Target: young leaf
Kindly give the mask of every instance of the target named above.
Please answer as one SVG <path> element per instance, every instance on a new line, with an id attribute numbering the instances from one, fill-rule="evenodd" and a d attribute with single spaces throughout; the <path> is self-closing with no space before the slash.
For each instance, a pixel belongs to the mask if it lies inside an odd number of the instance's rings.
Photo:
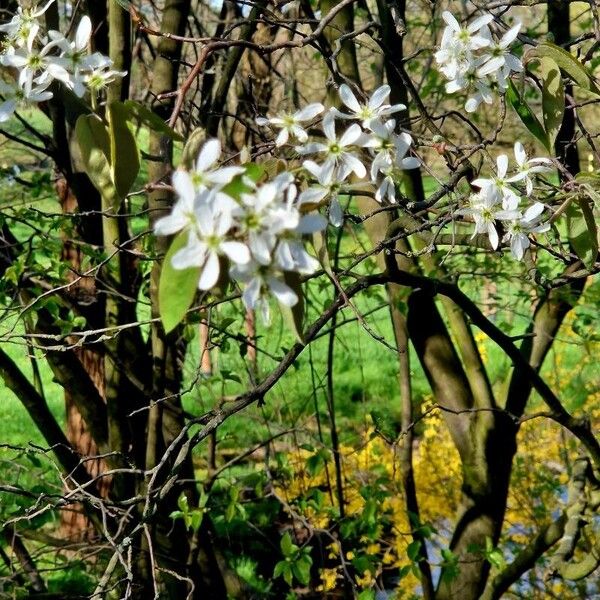
<path id="1" fill-rule="evenodd" d="M 567 234 L 574 251 L 588 269 L 592 268 L 598 255 L 598 232 L 590 202 L 586 199 L 580 199 L 570 203 L 566 211 L 567 229 Z"/>
<path id="2" fill-rule="evenodd" d="M 171 257 L 187 243 L 187 232 L 181 232 L 174 239 L 163 261 L 159 285 L 159 314 L 166 333 L 170 332 L 181 322 L 192 303 L 196 294 L 201 268 L 193 267 L 181 270 L 175 269 L 171 264 Z"/>
<path id="3" fill-rule="evenodd" d="M 548 136 L 537 118 L 528 105 L 520 95 L 513 82 L 509 80 L 509 85 L 506 94 L 507 101 L 511 104 L 518 116 L 529 131 L 533 135 L 552 153 L 552 150 Z"/>
<path id="4" fill-rule="evenodd" d="M 303 585 L 308 585 L 310 578 L 310 571 L 312 563 L 312 559 L 307 555 L 302 555 L 292 566 L 293 573 L 296 579 Z"/>
<path id="5" fill-rule="evenodd" d="M 417 561 L 420 551 L 421 546 L 421 542 L 417 540 L 410 543 L 407 548 L 406 552 L 409 559 L 413 562 Z"/>
<path id="6" fill-rule="evenodd" d="M 542 85 L 542 104 L 544 125 L 548 138 L 549 144 L 553 146 L 562 124 L 565 108 L 565 93 L 564 86 L 560 70 L 556 62 L 552 59 L 548 57 L 543 57 L 538 61 L 540 62 Z"/>
<path id="7" fill-rule="evenodd" d="M 140 103 L 132 100 L 125 100 L 124 105 L 128 111 L 130 117 L 135 119 L 151 130 L 166 136 L 176 141 L 183 141 L 183 136 L 167 125 L 163 119 L 155 113 Z"/>
<path id="8" fill-rule="evenodd" d="M 570 76 L 573 81 L 580 87 L 597 95 L 600 95 L 600 89 L 595 82 L 589 71 L 579 60 L 566 50 L 556 45 L 549 42 L 543 42 L 536 47 L 529 50 L 524 57 L 525 62 L 536 59 L 537 60 L 545 57 L 553 60 L 563 72 Z"/>
<path id="9" fill-rule="evenodd" d="M 100 193 L 106 204 L 116 210 L 120 202 L 116 189 L 113 182 L 110 164 L 110 140 L 108 132 L 103 122 L 96 115 L 81 115 L 76 122 L 75 132 L 82 160 L 87 174 Z"/>
<path id="10" fill-rule="evenodd" d="M 108 111 L 110 140 L 110 159 L 114 184 L 118 194 L 121 198 L 125 198 L 134 183 L 140 168 L 139 152 L 135 138 L 129 127 L 127 122 L 129 111 L 122 102 L 114 102 L 110 104 Z"/>
<path id="11" fill-rule="evenodd" d="M 286 531 L 282 537 L 280 541 L 280 546 L 283 556 L 288 557 L 293 553 L 294 545 L 291 538 L 290 533 Z"/>

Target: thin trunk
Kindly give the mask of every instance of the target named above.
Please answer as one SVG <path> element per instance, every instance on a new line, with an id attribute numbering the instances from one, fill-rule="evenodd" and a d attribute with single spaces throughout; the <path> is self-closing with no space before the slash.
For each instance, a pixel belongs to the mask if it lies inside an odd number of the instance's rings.
<path id="1" fill-rule="evenodd" d="M 174 523 L 168 516 L 176 507 L 178 495 L 184 490 L 179 485 L 166 497 L 149 526 L 154 555 L 159 567 L 166 568 L 191 581 L 195 587 L 194 598 L 225 598 L 227 594 L 212 548 L 208 517 L 202 524 L 196 547 L 191 547 L 182 521 Z M 167 336 L 159 323 L 153 323 L 151 330 L 151 343 L 153 362 L 152 385 L 152 403 L 149 410 L 145 465 L 150 470 L 161 461 L 164 451 L 181 432 L 184 422 L 180 396 L 182 351 L 177 332 Z M 181 43 L 163 36 L 159 42 L 153 70 L 152 92 L 154 97 L 177 88 Z M 152 183 L 166 180 L 171 170 L 173 148 L 170 139 L 153 132 L 150 137 L 150 154 L 161 157 L 161 161 L 152 161 L 149 166 L 149 178 Z M 190 0 L 168 0 L 164 7 L 161 31 L 181 36 L 184 32 L 191 4 Z M 149 542 L 144 536 L 137 566 L 143 588 L 139 592 L 140 600 L 153 593 Z M 181 599 L 189 593 L 189 582 L 160 572 L 156 573 L 166 598 Z M 173 203 L 172 194 L 162 190 L 156 190 L 149 195 L 149 209 L 153 219 L 159 218 Z M 160 277 L 160 263 L 156 262 L 151 272 L 150 291 L 153 318 L 158 316 L 158 285 Z M 169 117 L 173 104 L 171 98 L 154 106 L 154 111 L 166 121 Z M 194 475 L 191 457 L 187 456 L 180 474 L 186 480 L 193 481 Z M 159 237 L 156 241 L 156 252 L 163 254 L 168 249 L 169 240 Z M 197 502 L 197 493 L 194 484 L 185 488 L 192 506 Z"/>

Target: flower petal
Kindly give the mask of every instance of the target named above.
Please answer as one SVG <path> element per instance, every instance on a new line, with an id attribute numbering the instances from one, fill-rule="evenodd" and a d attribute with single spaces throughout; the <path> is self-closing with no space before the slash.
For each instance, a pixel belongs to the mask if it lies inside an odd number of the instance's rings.
<path id="1" fill-rule="evenodd" d="M 355 142 L 361 137 L 362 131 L 359 125 L 355 123 L 348 128 L 341 137 L 339 141 L 339 146 L 344 147 L 349 146 Z"/>
<path id="2" fill-rule="evenodd" d="M 291 288 L 281 281 L 272 276 L 268 276 L 267 282 L 271 291 L 278 301 L 285 306 L 290 307 L 294 306 L 298 301 L 298 297 L 294 291 Z"/>
<path id="3" fill-rule="evenodd" d="M 361 112 L 361 106 L 354 94 L 348 85 L 342 84 L 340 87 L 338 92 L 341 100 L 349 109 L 356 113 Z"/>
<path id="4" fill-rule="evenodd" d="M 368 103 L 369 108 L 376 109 L 380 107 L 388 96 L 389 96 L 391 89 L 389 85 L 382 85 L 374 91 Z"/>
<path id="5" fill-rule="evenodd" d="M 296 121 L 309 121 L 315 118 L 318 114 L 323 113 L 324 107 L 321 103 L 312 103 L 295 113 L 294 117 Z"/>
<path id="6" fill-rule="evenodd" d="M 178 168 L 173 174 L 172 179 L 173 186 L 179 197 L 184 199 L 191 205 L 196 194 L 194 185 L 191 177 L 189 173 Z"/>
<path id="7" fill-rule="evenodd" d="M 90 19 L 86 14 L 81 19 L 76 32 L 75 39 L 75 48 L 78 50 L 84 50 L 87 46 L 91 36 L 92 30 L 92 23 Z"/>
<path id="8" fill-rule="evenodd" d="M 218 159 L 221 153 L 221 142 L 217 139 L 210 139 L 205 143 L 200 152 L 196 162 L 196 170 L 199 172 L 207 171 Z"/>
<path id="9" fill-rule="evenodd" d="M 204 265 L 198 284 L 198 288 L 201 290 L 209 290 L 217 283 L 220 269 L 219 260 L 217 253 L 213 251 L 208 254 L 208 257 Z"/>
<path id="10" fill-rule="evenodd" d="M 233 241 L 226 242 L 222 242 L 220 245 L 221 249 L 231 261 L 237 264 L 247 264 L 250 260 L 250 253 L 248 248 L 244 243 Z"/>
<path id="11" fill-rule="evenodd" d="M 506 175 L 508 168 L 508 155 L 502 154 L 497 156 L 497 175 L 499 179 L 503 179 Z"/>

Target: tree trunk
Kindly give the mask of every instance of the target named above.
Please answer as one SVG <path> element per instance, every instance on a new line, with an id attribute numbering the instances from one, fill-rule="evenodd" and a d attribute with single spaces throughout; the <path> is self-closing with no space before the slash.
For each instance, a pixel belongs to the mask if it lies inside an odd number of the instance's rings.
<path id="1" fill-rule="evenodd" d="M 71 392 L 65 388 L 65 412 L 67 437 L 73 448 L 82 459 L 86 459 L 85 468 L 93 478 L 106 471 L 106 463 L 101 459 L 93 459 L 100 452 L 82 416 L 73 400 Z M 96 297 L 95 280 L 91 277 L 78 277 L 81 270 L 81 248 L 65 237 L 63 248 L 63 258 L 71 267 L 68 279 L 75 283 L 69 289 L 69 293 L 75 302 L 85 302 Z M 74 541 L 92 538 L 95 533 L 93 527 L 80 505 L 69 505 L 61 511 L 61 536 Z M 97 389 L 100 396 L 104 398 L 104 360 L 101 352 L 95 348 L 80 347 L 75 350 L 75 354 Z M 56 187 L 61 205 L 64 214 L 74 214 L 78 208 L 76 199 L 64 178 L 59 178 Z M 110 481 L 105 477 L 98 481 L 97 488 L 100 496 L 107 497 L 110 487 Z"/>

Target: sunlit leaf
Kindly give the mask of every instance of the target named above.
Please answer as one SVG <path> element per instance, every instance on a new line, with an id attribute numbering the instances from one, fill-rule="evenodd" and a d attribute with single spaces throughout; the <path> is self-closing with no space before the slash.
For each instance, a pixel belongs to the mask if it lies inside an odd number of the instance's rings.
<path id="1" fill-rule="evenodd" d="M 591 205 L 587 199 L 579 199 L 570 203 L 566 211 L 567 233 L 570 242 L 575 252 L 587 268 L 591 269 L 595 262 L 598 255 L 598 232 Z"/>
<path id="2" fill-rule="evenodd" d="M 120 200 L 113 182 L 110 164 L 110 138 L 106 127 L 99 117 L 92 115 L 82 115 L 77 120 L 75 132 L 85 171 L 108 205 L 116 209 Z"/>
<path id="3" fill-rule="evenodd" d="M 544 125 L 550 145 L 553 146 L 562 124 L 565 108 L 565 90 L 560 70 L 557 64 L 553 59 L 547 57 L 543 57 L 539 59 L 540 64 L 542 85 L 542 104 Z"/>
<path id="4" fill-rule="evenodd" d="M 544 42 L 531 49 L 524 56 L 525 63 L 534 59 L 538 60 L 544 58 L 552 59 L 564 73 L 568 75 L 578 86 L 597 95 L 600 95 L 600 90 L 591 75 L 588 69 L 574 56 L 566 50 L 556 45 L 549 42 Z"/>
<path id="5" fill-rule="evenodd" d="M 193 301 L 196 294 L 201 268 L 193 267 L 181 270 L 175 269 L 171 264 L 171 259 L 176 252 L 187 244 L 187 232 L 182 232 L 175 237 L 163 261 L 159 285 L 159 314 L 166 333 L 172 331 L 184 318 Z"/>
<path id="6" fill-rule="evenodd" d="M 135 181 L 140 168 L 139 152 L 135 138 L 128 125 L 129 111 L 122 102 L 112 102 L 108 109 L 110 144 L 110 159 L 113 179 L 117 192 L 122 199 L 126 197 Z"/>
<path id="7" fill-rule="evenodd" d="M 141 103 L 131 100 L 126 100 L 124 104 L 128 111 L 131 118 L 136 119 L 141 124 L 147 127 L 151 130 L 166 136 L 176 141 L 183 141 L 183 136 L 170 127 L 161 117 Z"/>

